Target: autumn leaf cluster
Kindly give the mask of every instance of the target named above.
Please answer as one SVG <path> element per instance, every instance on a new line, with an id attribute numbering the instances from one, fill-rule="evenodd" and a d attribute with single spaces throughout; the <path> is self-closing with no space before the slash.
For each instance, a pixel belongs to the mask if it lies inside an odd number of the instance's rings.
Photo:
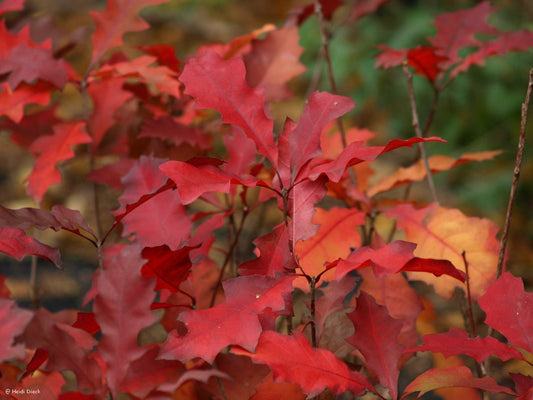
<path id="1" fill-rule="evenodd" d="M 20 398 L 15 389 L 38 389 L 46 399 L 162 399 L 250 399 L 359 398 L 400 399 L 435 391 L 443 398 L 481 399 L 482 391 L 524 400 L 533 397 L 532 359 L 533 343 L 532 294 L 526 292 L 521 279 L 498 267 L 500 248 L 499 227 L 489 219 L 473 217 L 439 203 L 434 192 L 432 202 L 421 203 L 392 191 L 464 164 L 493 159 L 498 150 L 452 157 L 443 154 L 425 157 L 425 147 L 439 148 L 445 138 L 429 136 L 431 117 L 422 128 L 415 119 L 413 137 L 371 146 L 375 134 L 358 126 L 345 129 L 343 117 L 356 106 L 350 98 L 325 91 L 312 91 L 297 120 L 274 121 L 272 106 L 293 97 L 289 82 L 304 72 L 298 27 L 308 18 L 317 18 L 317 29 L 324 31 L 334 12 L 346 13 L 351 24 L 389 2 L 369 0 L 350 5 L 324 0 L 293 10 L 282 26 L 266 25 L 229 43 L 204 45 L 182 62 L 175 57 L 175 49 L 163 43 L 130 48 L 124 44 L 124 33 L 149 28 L 138 12 L 146 6 L 157 6 L 166 0 L 109 0 L 104 11 L 91 11 L 91 51 L 82 70 L 70 64 L 66 56 L 81 43 L 77 33 L 61 43 L 32 40 L 30 23 L 14 32 L 0 18 L 0 125 L 14 143 L 33 155 L 35 162 L 26 179 L 26 192 L 37 206 L 16 209 L 0 206 L 0 252 L 21 261 L 28 255 L 62 267 L 61 250 L 40 240 L 40 230 L 65 231 L 92 244 L 99 263 L 80 310 L 21 309 L 11 298 L 5 276 L 0 278 L 0 391 L 8 398 Z M 501 32 L 486 20 L 497 9 L 485 1 L 472 8 L 438 15 L 434 24 L 437 33 L 426 44 L 410 49 L 393 49 L 383 44 L 375 62 L 378 68 L 402 67 L 410 84 L 413 72 L 425 78 L 436 94 L 448 88 L 455 77 L 491 57 L 533 48 L 533 31 Z M 92 217 L 62 204 L 46 205 L 51 187 L 64 184 L 62 174 L 75 160 L 86 164 L 85 185 L 93 193 L 88 205 L 96 211 Z M 467 308 L 464 324 L 441 333 L 432 310 L 434 297 L 448 300 L 460 294 Z M 371 167 L 378 157 L 401 148 L 413 148 L 413 163 L 377 180 Z M 68 116 L 58 111 L 68 91 L 80 99 L 78 111 Z M 23 9 L 24 0 L 0 3 L 0 16 Z M 408 372 L 421 359 L 433 365 L 415 376 Z M 504 377 L 491 374 L 494 363 L 510 365 Z M 100 198 L 113 192 L 117 207 L 107 209 Z"/>

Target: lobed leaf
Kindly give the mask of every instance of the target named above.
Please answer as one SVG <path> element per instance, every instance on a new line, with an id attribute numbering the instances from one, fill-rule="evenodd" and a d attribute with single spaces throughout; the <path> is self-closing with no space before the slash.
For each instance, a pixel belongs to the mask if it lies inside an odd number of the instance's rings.
<path id="1" fill-rule="evenodd" d="M 280 381 L 297 383 L 309 397 L 317 396 L 327 387 L 339 396 L 346 391 L 352 391 L 354 395 L 362 395 L 366 390 L 374 391 L 372 386 L 363 374 L 349 370 L 347 366 L 330 352 L 324 349 L 313 348 L 301 333 L 295 332 L 293 336 L 283 335 L 273 331 L 266 331 L 261 334 L 254 353 L 232 346 L 231 353 L 249 356 L 254 362 L 269 365 L 274 375 L 274 383 Z"/>

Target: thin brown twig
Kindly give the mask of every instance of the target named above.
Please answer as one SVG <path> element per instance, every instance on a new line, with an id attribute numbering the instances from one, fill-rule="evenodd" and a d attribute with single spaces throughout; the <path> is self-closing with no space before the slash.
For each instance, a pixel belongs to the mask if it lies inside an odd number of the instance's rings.
<path id="1" fill-rule="evenodd" d="M 326 61 L 327 68 L 329 81 L 331 88 L 332 94 L 337 94 L 337 89 L 334 77 L 331 60 L 329 52 L 328 38 L 327 37 L 321 5 L 319 0 L 314 0 L 315 14 L 317 15 L 321 37 L 323 50 L 323 54 Z M 344 128 L 341 117 L 336 119 L 338 128 L 341 135 L 341 139 L 344 149 L 347 145 L 346 134 Z"/>
<path id="2" fill-rule="evenodd" d="M 505 269 L 504 265 L 504 261 L 510 228 L 511 219 L 516 195 L 521 168 L 521 164 L 525 145 L 527 116 L 530 102 L 531 94 L 533 87 L 533 67 L 529 72 L 529 80 L 524 103 L 522 104 L 521 111 L 521 119 L 519 140 L 513 175 L 513 180 L 510 192 L 502 236 L 501 235 L 500 248 L 497 269 L 497 277 L 501 276 Z"/>
<path id="3" fill-rule="evenodd" d="M 411 108 L 412 114 L 412 123 L 417 137 L 423 139 L 423 134 L 421 131 L 418 117 L 418 113 L 414 96 L 413 84 L 412 79 L 412 75 L 407 66 L 407 63 L 403 63 L 403 70 L 406 77 Z M 423 142 L 418 143 L 420 153 L 423 160 L 424 166 L 426 171 L 429 188 L 434 202 L 438 203 L 438 199 L 434 183 L 428 161 Z"/>

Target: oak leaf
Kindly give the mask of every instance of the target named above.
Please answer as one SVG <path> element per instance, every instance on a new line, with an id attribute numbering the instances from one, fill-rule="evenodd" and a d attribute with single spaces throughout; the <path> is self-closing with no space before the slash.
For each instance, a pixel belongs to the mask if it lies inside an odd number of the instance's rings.
<path id="1" fill-rule="evenodd" d="M 272 370 L 275 383 L 280 381 L 297 383 L 309 397 L 317 396 L 326 388 L 330 389 L 338 395 L 350 390 L 355 395 L 362 395 L 366 390 L 375 391 L 365 376 L 357 371 L 352 371 L 339 359 L 327 350 L 312 347 L 303 334 L 295 332 L 293 336 L 284 335 L 273 331 L 266 331 L 261 334 L 254 353 L 233 346 L 231 350 L 234 354 L 247 355 L 255 362 L 268 365 Z"/>
<path id="2" fill-rule="evenodd" d="M 255 349 L 259 336 L 263 330 L 261 316 L 267 309 L 277 314 L 289 312 L 291 302 L 289 294 L 292 290 L 292 283 L 294 276 L 278 278 L 259 275 L 243 276 L 229 280 L 223 282 L 226 298 L 225 302 L 210 309 L 186 311 L 181 314 L 179 319 L 184 322 L 189 331 L 183 338 L 175 331 L 171 332 L 162 349 L 162 358 L 184 361 L 197 357 L 202 357 L 207 362 L 212 363 L 219 351 L 231 344 L 239 345 L 251 351 Z"/>
<path id="3" fill-rule="evenodd" d="M 246 80 L 249 86 L 254 88 L 259 86 L 265 88 L 265 97 L 266 101 L 272 101 L 285 100 L 293 96 L 290 90 L 286 87 L 286 83 L 296 76 L 302 74 L 306 69 L 298 60 L 304 49 L 298 45 L 299 36 L 297 26 L 281 27 L 276 30 L 269 32 L 263 40 L 254 39 L 251 44 L 252 50 L 242 57 L 246 67 Z"/>
<path id="4" fill-rule="evenodd" d="M 479 300 L 479 305 L 486 314 L 486 323 L 503 334 L 512 345 L 520 347 L 532 353 L 533 351 L 533 318 L 530 311 L 533 306 L 533 294 L 525 292 L 523 282 L 520 278 L 514 277 L 510 272 L 504 272 L 495 282 L 490 285 L 486 292 Z"/>
<path id="5" fill-rule="evenodd" d="M 362 291 L 360 295 L 357 299 L 356 309 L 348 315 L 355 327 L 355 334 L 345 339 L 347 342 L 354 345 L 363 354 L 366 366 L 377 374 L 381 384 L 389 389 L 392 399 L 397 399 L 398 393 L 398 384 L 399 370 L 398 363 L 405 347 L 398 342 L 398 337 L 403 325 L 402 321 L 392 318 L 385 307 L 377 305 L 376 301 L 368 294 Z"/>
<path id="6" fill-rule="evenodd" d="M 143 263 L 138 246 L 132 245 L 117 246 L 104 253 L 104 268 L 99 275 L 97 284 L 98 292 L 94 300 L 94 311 L 96 320 L 101 328 L 102 336 L 98 346 L 98 354 L 106 364 L 106 382 L 114 398 L 117 395 L 126 376 L 130 363 L 138 359 L 146 353 L 147 349 L 138 344 L 137 339 L 140 330 L 149 326 L 156 320 L 149 307 L 154 299 L 154 280 L 143 278 L 140 273 L 140 268 Z"/>
<path id="7" fill-rule="evenodd" d="M 0 299 L 0 340 L 3 344 L 0 348 L 0 362 L 10 359 L 20 358 L 24 356 L 24 345 L 21 343 L 16 343 L 14 339 L 25 331 L 24 329 L 31 319 L 32 315 L 30 311 L 21 309 L 17 307 L 14 301 L 7 299 Z"/>
<path id="8" fill-rule="evenodd" d="M 464 272 L 465 268 L 462 254 L 464 250 L 469 266 L 469 276 L 472 299 L 476 300 L 485 293 L 486 289 L 495 280 L 499 247 L 499 243 L 496 237 L 498 227 L 490 220 L 466 216 L 456 209 L 447 209 L 434 204 L 419 210 L 408 204 L 402 204 L 385 211 L 387 217 L 396 219 L 398 228 L 405 231 L 406 240 L 418 244 L 413 254 L 418 258 L 429 258 L 447 260 L 453 264 L 455 268 Z M 447 299 L 451 298 L 455 287 L 465 288 L 462 283 L 452 277 L 444 276 L 437 278 L 431 275 L 418 272 L 407 272 L 409 278 L 423 281 L 433 285 L 437 293 Z"/>
<path id="9" fill-rule="evenodd" d="M 487 376 L 480 378 L 474 378 L 471 371 L 468 367 L 462 366 L 458 366 L 442 370 L 432 369 L 420 375 L 405 388 L 402 398 L 414 392 L 420 392 L 417 398 L 430 391 L 441 388 L 454 387 L 458 387 L 475 388 L 487 391 L 493 393 L 503 393 L 515 396 L 515 392 L 508 388 L 497 384 L 493 379 Z"/>
<path id="10" fill-rule="evenodd" d="M 27 179 L 28 183 L 27 192 L 34 198 L 37 203 L 41 203 L 44 195 L 50 186 L 61 182 L 61 176 L 57 168 L 57 164 L 63 161 L 69 160 L 75 156 L 72 147 L 77 145 L 91 142 L 91 139 L 85 131 L 83 122 L 58 124 L 53 126 L 54 134 L 51 136 L 43 136 L 34 141 L 30 147 L 29 150 L 38 155 L 34 166 L 30 174 Z"/>

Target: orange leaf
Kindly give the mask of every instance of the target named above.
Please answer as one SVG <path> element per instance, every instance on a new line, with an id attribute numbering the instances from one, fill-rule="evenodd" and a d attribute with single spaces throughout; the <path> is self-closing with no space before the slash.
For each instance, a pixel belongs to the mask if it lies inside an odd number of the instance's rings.
<path id="1" fill-rule="evenodd" d="M 346 258 L 349 254 L 352 248 L 359 247 L 361 242 L 356 227 L 364 223 L 364 213 L 356 209 L 347 209 L 338 207 L 334 207 L 329 210 L 325 210 L 320 208 L 316 208 L 316 212 L 313 218 L 313 223 L 321 225 L 316 234 L 307 240 L 297 242 L 295 246 L 295 250 L 301 266 L 306 273 L 311 276 L 316 276 L 325 269 L 325 264 L 340 258 Z"/>
<path id="2" fill-rule="evenodd" d="M 427 175 L 423 160 L 420 160 L 408 168 L 399 168 L 396 172 L 382 180 L 368 190 L 368 196 L 372 197 L 379 193 L 386 191 L 405 184 L 425 179 Z M 488 151 L 482 152 L 464 154 L 458 159 L 443 155 L 434 155 L 427 160 L 432 174 L 448 170 L 463 164 L 474 161 L 481 161 L 491 159 L 502 152 L 500 151 Z"/>
<path id="3" fill-rule="evenodd" d="M 486 289 L 495 280 L 499 246 L 496 236 L 498 228 L 491 220 L 465 216 L 457 209 L 447 209 L 434 204 L 422 209 L 418 210 L 407 204 L 403 204 L 386 211 L 387 218 L 396 218 L 398 227 L 405 231 L 405 240 L 419 244 L 413 253 L 418 257 L 450 260 L 458 270 L 465 271 L 462 254 L 464 250 L 469 264 L 470 285 L 472 297 L 475 300 L 485 293 Z M 408 272 L 409 278 L 423 281 L 429 284 L 433 284 L 437 293 L 447 299 L 451 298 L 456 286 L 464 289 L 464 284 L 453 278 L 446 276 L 436 277 L 430 274 L 415 272 Z"/>

